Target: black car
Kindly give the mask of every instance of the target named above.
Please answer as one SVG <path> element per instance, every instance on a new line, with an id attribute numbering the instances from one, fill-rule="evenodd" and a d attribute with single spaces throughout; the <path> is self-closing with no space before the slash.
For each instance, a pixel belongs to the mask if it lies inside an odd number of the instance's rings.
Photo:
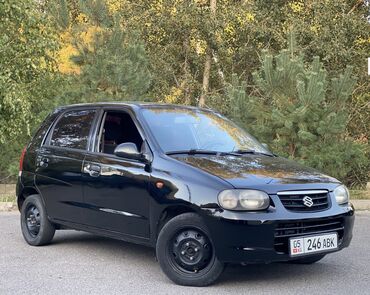
<path id="1" fill-rule="evenodd" d="M 18 204 L 21 214 L 21 226 L 24 239 L 31 245 L 40 246 L 51 242 L 56 229 L 76 229 L 157 248 L 156 256 L 164 273 L 174 282 L 181 285 L 204 286 L 212 283 L 220 276 L 226 263 L 266 263 L 275 262 L 314 263 L 329 253 L 341 250 L 350 244 L 354 219 L 354 209 L 350 203 L 348 189 L 337 180 L 294 162 L 275 155 L 250 135 L 230 121 L 212 110 L 184 106 L 131 103 L 99 103 L 74 105 L 59 108 L 49 115 L 22 154 L 17 189 Z"/>

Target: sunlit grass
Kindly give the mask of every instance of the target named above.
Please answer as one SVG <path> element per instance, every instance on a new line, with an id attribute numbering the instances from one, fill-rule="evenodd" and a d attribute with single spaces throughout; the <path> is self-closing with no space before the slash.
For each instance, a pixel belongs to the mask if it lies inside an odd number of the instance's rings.
<path id="1" fill-rule="evenodd" d="M 0 202 L 16 202 L 16 196 L 14 195 L 6 195 L 4 196 L 0 196 Z"/>
<path id="2" fill-rule="evenodd" d="M 369 199 L 370 201 L 370 191 L 368 190 L 350 190 L 350 198 L 353 199 Z"/>

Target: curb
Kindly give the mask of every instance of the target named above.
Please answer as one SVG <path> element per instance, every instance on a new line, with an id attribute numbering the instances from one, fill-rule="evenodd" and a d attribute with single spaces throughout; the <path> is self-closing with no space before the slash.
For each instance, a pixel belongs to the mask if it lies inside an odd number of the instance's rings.
<path id="1" fill-rule="evenodd" d="M 351 202 L 356 210 L 370 210 L 370 200 L 351 200 Z"/>
<path id="2" fill-rule="evenodd" d="M 18 210 L 16 203 L 10 202 L 0 202 L 0 212 L 5 211 L 13 211 Z"/>
<path id="3" fill-rule="evenodd" d="M 370 210 L 370 200 L 351 200 L 351 202 L 356 210 Z M 16 203 L 10 202 L 0 202 L 0 212 L 9 211 L 13 211 L 18 210 Z"/>

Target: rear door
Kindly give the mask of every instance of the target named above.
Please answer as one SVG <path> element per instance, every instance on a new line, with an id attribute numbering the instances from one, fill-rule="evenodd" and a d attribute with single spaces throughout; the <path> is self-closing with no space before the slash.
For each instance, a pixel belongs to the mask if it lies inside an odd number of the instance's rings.
<path id="1" fill-rule="evenodd" d="M 48 135 L 42 147 L 37 151 L 36 162 L 36 171 L 35 182 L 44 199 L 48 215 L 54 219 L 76 223 L 83 223 L 82 216 L 82 205 L 83 201 L 82 182 L 82 167 L 89 141 L 90 135 L 97 111 L 93 109 L 83 110 L 72 110 L 64 112 L 57 120 Z"/>

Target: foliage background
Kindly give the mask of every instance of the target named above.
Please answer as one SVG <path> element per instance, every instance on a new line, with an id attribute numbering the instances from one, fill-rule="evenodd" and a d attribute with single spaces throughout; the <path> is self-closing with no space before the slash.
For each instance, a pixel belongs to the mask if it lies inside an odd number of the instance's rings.
<path id="1" fill-rule="evenodd" d="M 81 102 L 116 100 L 136 100 L 198 105 L 214 108 L 237 121 L 279 155 L 292 158 L 332 175 L 353 186 L 363 186 L 369 181 L 370 159 L 370 86 L 366 60 L 370 53 L 369 1 L 349 0 L 302 1 L 260 0 L 82 0 L 0 0 L 0 178 L 16 176 L 20 151 L 47 113 L 59 105 Z"/>

